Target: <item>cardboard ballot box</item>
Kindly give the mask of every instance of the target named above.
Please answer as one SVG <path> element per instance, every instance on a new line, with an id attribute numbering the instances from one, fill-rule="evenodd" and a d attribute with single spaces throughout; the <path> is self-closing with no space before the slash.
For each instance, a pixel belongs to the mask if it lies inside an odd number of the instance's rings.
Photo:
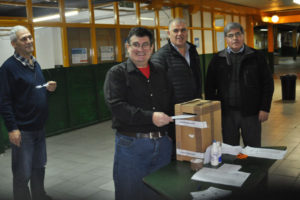
<path id="1" fill-rule="evenodd" d="M 176 138 L 177 160 L 185 160 L 189 161 L 193 158 L 199 158 L 200 154 L 205 152 L 207 147 L 212 144 L 213 139 L 222 142 L 221 123 L 221 105 L 219 101 L 212 101 L 206 100 L 196 99 L 191 101 L 178 104 L 175 105 L 175 115 L 194 114 L 195 116 L 190 118 L 184 119 L 176 119 L 175 123 L 176 125 Z"/>

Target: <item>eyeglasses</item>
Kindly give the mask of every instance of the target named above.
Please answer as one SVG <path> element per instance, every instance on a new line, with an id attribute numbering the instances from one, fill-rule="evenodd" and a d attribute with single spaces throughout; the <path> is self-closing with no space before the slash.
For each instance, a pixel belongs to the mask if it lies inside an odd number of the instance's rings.
<path id="1" fill-rule="evenodd" d="M 144 42 L 146 43 L 141 44 L 137 42 L 133 42 L 135 43 L 129 44 L 133 49 L 139 49 L 141 46 L 143 50 L 149 50 L 151 46 L 149 42 Z"/>
<path id="2" fill-rule="evenodd" d="M 235 37 L 234 36 L 237 38 L 241 37 L 242 33 L 241 32 L 237 32 L 232 34 L 228 34 L 225 36 L 231 39 Z"/>
<path id="3" fill-rule="evenodd" d="M 182 33 L 184 33 L 188 30 L 185 28 L 181 28 L 183 29 L 175 29 L 171 30 L 175 33 L 178 33 L 180 31 Z"/>

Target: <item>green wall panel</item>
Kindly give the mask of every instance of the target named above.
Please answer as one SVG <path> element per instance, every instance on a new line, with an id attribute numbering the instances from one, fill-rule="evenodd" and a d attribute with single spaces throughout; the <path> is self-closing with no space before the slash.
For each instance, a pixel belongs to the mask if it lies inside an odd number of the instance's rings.
<path id="1" fill-rule="evenodd" d="M 105 102 L 104 97 L 104 92 L 103 90 L 106 73 L 113 65 L 118 64 L 116 63 L 110 63 L 106 64 L 102 64 L 97 66 L 96 71 L 96 83 L 97 89 L 98 101 L 99 109 L 100 121 L 107 120 L 111 118 L 111 113 Z"/>
<path id="2" fill-rule="evenodd" d="M 56 69 L 51 69 L 43 70 L 44 75 L 46 80 L 49 81 L 49 80 L 53 80 L 57 82 L 57 87 L 55 91 L 56 92 L 49 92 L 48 100 L 49 106 L 49 114 L 48 119 L 46 125 L 46 131 L 47 135 L 53 135 L 53 133 L 58 132 L 62 130 L 68 129 L 70 127 L 69 116 L 68 95 L 67 96 L 68 87 L 66 79 L 66 68 L 60 68 Z"/>
<path id="3" fill-rule="evenodd" d="M 95 80 L 93 66 L 84 66 L 80 67 L 75 67 L 67 69 L 67 74 L 68 96 L 69 100 L 70 122 L 70 127 L 77 127 L 81 126 L 85 124 L 96 122 L 99 118 L 98 117 L 97 107 L 96 92 Z"/>

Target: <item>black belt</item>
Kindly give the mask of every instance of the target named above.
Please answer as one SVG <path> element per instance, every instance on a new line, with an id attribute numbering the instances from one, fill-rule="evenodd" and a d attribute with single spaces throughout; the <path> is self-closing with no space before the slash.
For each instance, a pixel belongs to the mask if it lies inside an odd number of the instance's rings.
<path id="1" fill-rule="evenodd" d="M 156 139 L 160 138 L 168 134 L 166 133 L 168 132 L 162 132 L 158 131 L 154 132 L 142 133 L 130 132 L 126 132 L 120 131 L 122 132 L 118 132 L 121 134 L 127 136 L 139 138 L 143 138 Z"/>

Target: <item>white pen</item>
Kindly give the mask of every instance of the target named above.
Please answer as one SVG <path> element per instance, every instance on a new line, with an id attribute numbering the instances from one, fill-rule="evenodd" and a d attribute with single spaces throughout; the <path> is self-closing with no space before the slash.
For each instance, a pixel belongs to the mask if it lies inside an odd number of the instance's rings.
<path id="1" fill-rule="evenodd" d="M 39 89 L 43 87 L 46 87 L 50 84 L 46 83 L 42 85 L 37 85 L 36 88 Z"/>

